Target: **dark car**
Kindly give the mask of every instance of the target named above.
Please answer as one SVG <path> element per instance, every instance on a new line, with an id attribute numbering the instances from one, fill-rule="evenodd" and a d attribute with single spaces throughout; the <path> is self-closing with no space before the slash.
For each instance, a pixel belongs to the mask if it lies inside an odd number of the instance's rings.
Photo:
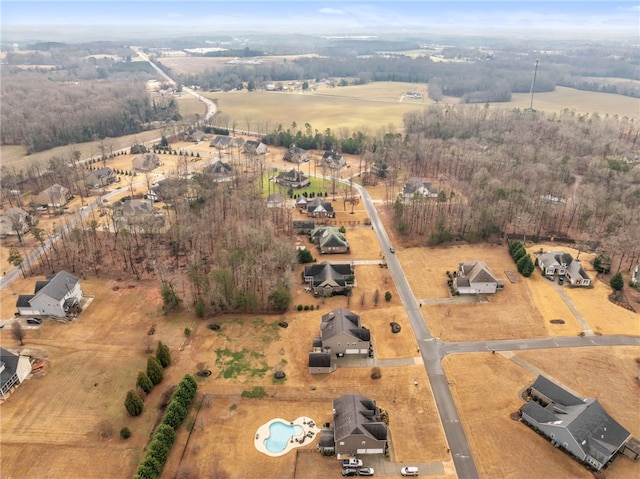
<path id="1" fill-rule="evenodd" d="M 563 285 L 563 284 L 565 277 L 563 276 L 559 276 L 558 279 L 558 283 L 559 285 Z"/>
<path id="2" fill-rule="evenodd" d="M 342 470 L 342 476 L 357 476 L 358 474 L 358 470 L 353 468 L 346 468 Z"/>
<path id="3" fill-rule="evenodd" d="M 29 324 L 38 324 L 38 325 L 42 323 L 42 319 L 38 318 L 29 318 L 25 321 Z"/>

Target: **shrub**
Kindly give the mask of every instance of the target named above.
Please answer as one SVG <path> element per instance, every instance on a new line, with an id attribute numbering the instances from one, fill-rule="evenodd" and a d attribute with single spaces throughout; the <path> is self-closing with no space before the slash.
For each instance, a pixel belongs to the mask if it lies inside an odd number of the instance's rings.
<path id="1" fill-rule="evenodd" d="M 309 306 L 308 305 L 304 305 L 303 309 L 304 311 L 308 311 L 309 310 Z"/>
<path id="2" fill-rule="evenodd" d="M 156 352 L 156 357 L 161 366 L 164 368 L 168 367 L 171 363 L 171 358 L 169 348 L 160 341 L 159 340 Z"/>
<path id="3" fill-rule="evenodd" d="M 131 432 L 128 427 L 123 427 L 120 431 L 120 437 L 123 439 L 127 439 L 131 436 Z"/>
<path id="4" fill-rule="evenodd" d="M 125 407 L 128 413 L 132 416 L 137 416 L 141 414 L 143 410 L 144 406 L 144 402 L 138 393 L 134 390 L 130 390 L 127 394 L 125 401 Z"/>
<path id="5" fill-rule="evenodd" d="M 312 254 L 308 249 L 304 248 L 305 249 L 299 249 L 297 252 L 298 262 L 302 264 L 306 263 L 310 263 L 314 261 L 313 255 Z"/>
<path id="6" fill-rule="evenodd" d="M 392 298 L 392 293 L 390 291 L 386 291 L 384 297 L 386 302 L 390 302 Z"/>
<path id="7" fill-rule="evenodd" d="M 297 305 L 297 309 L 298 311 L 302 311 L 303 310 L 303 306 L 304 305 L 301 304 Z"/>
<path id="8" fill-rule="evenodd" d="M 163 377 L 163 372 L 162 367 L 158 360 L 153 356 L 149 356 L 147 363 L 147 375 L 153 384 L 156 385 L 162 381 Z"/>
<path id="9" fill-rule="evenodd" d="M 202 318 L 206 315 L 206 305 L 203 299 L 204 298 L 199 298 L 196 302 L 194 306 L 195 313 L 197 317 Z"/>
<path id="10" fill-rule="evenodd" d="M 620 291 L 623 289 L 624 285 L 624 281 L 621 272 L 617 272 L 610 280 L 610 286 L 616 291 Z"/>
<path id="11" fill-rule="evenodd" d="M 371 378 L 375 380 L 380 379 L 381 377 L 381 369 L 378 367 L 373 367 L 371 373 Z"/>
<path id="12" fill-rule="evenodd" d="M 139 389 L 148 394 L 152 389 L 154 385 L 152 381 L 150 380 L 148 376 L 144 371 L 140 371 L 137 378 L 136 385 Z"/>
<path id="13" fill-rule="evenodd" d="M 191 329 L 187 327 L 184 330 L 184 334 L 187 338 L 191 333 Z"/>

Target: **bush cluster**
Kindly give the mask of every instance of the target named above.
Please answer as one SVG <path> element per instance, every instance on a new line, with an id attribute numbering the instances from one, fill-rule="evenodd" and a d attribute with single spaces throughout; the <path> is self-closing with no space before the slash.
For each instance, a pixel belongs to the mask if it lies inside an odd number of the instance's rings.
<path id="1" fill-rule="evenodd" d="M 535 266 L 530 256 L 526 251 L 523 244 L 519 241 L 515 241 L 509 244 L 509 250 L 512 257 L 517 266 L 518 270 L 523 276 L 528 277 L 532 274 L 535 269 Z"/>
<path id="2" fill-rule="evenodd" d="M 312 311 L 317 307 L 313 305 L 306 305 L 298 304 L 296 309 L 299 311 L 303 311 L 301 310 L 308 311 Z M 318 304 L 317 309 L 319 309 L 319 305 Z"/>
<path id="3" fill-rule="evenodd" d="M 192 375 L 185 375 L 178 385 L 166 410 L 161 424 L 157 428 L 149 445 L 144 459 L 139 465 L 136 473 L 133 479 L 156 479 L 160 477 L 171 449 L 175 440 L 176 429 L 180 426 L 188 414 L 191 405 L 197 391 L 197 384 Z"/>
<path id="4" fill-rule="evenodd" d="M 160 341 L 157 346 L 156 355 L 148 358 L 146 371 L 139 371 L 136 382 L 137 389 L 147 395 L 153 388 L 153 387 L 161 382 L 163 378 L 163 368 L 171 365 L 171 358 L 169 348 Z M 130 390 L 127 394 L 125 401 L 125 407 L 128 413 L 132 416 L 137 416 L 142 413 L 144 406 L 144 401 L 138 392 L 134 390 Z"/>

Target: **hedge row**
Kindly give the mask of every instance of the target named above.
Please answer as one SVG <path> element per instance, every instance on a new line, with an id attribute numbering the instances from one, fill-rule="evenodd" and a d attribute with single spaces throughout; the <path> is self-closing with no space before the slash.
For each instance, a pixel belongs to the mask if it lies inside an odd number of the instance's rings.
<path id="1" fill-rule="evenodd" d="M 187 374 L 179 383 L 165 412 L 162 422 L 157 428 L 149 445 L 144 459 L 139 465 L 136 473 L 132 479 L 156 479 L 160 477 L 175 439 L 176 430 L 188 415 L 189 410 L 197 391 L 197 384 L 193 376 Z"/>
<path id="2" fill-rule="evenodd" d="M 523 244 L 519 241 L 515 241 L 509 244 L 509 250 L 512 257 L 517 266 L 518 270 L 523 276 L 528 277 L 532 274 L 535 269 L 535 266 L 530 256 L 526 251 Z"/>

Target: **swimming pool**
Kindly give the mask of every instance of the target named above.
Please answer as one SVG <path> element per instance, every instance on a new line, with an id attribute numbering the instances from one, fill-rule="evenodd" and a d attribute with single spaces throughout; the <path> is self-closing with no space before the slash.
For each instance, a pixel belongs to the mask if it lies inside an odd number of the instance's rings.
<path id="1" fill-rule="evenodd" d="M 303 427 L 299 425 L 289 424 L 279 421 L 275 421 L 269 425 L 269 437 L 265 439 L 264 444 L 269 452 L 276 453 L 283 451 L 287 446 L 290 440 L 294 437 L 303 433 Z"/>

